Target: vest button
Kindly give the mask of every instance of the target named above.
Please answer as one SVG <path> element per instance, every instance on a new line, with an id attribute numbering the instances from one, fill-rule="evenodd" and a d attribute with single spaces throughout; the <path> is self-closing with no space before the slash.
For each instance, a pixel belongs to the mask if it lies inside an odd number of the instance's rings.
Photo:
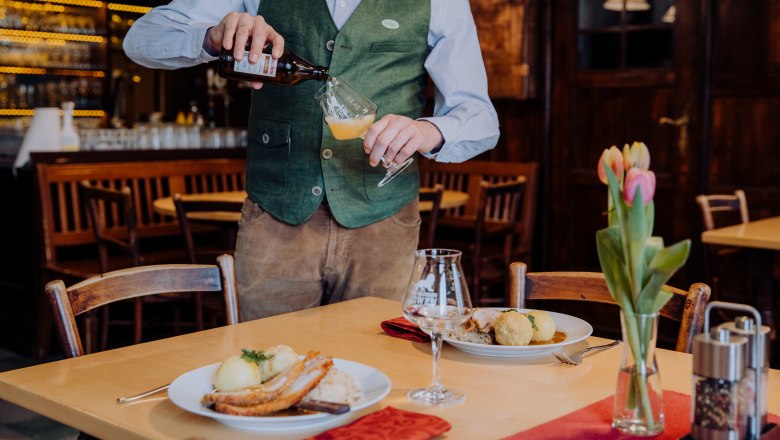
<path id="1" fill-rule="evenodd" d="M 314 196 L 320 196 L 322 193 L 322 188 L 318 186 L 314 186 L 311 191 Z"/>
<path id="2" fill-rule="evenodd" d="M 333 51 L 335 46 L 335 41 L 333 40 L 328 40 L 326 44 L 326 49 L 329 51 Z"/>
<path id="3" fill-rule="evenodd" d="M 263 144 L 268 144 L 270 141 L 270 136 L 266 133 L 265 132 L 262 136 L 261 141 L 262 139 Z"/>
<path id="4" fill-rule="evenodd" d="M 327 160 L 328 159 L 332 158 L 333 154 L 332 150 L 328 149 L 326 149 L 322 151 L 322 157 Z"/>

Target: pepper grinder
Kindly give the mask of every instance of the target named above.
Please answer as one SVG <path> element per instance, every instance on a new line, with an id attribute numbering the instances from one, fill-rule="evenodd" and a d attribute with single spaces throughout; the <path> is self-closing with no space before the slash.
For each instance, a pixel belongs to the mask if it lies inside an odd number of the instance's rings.
<path id="1" fill-rule="evenodd" d="M 744 337 L 748 340 L 746 356 L 746 368 L 748 399 L 748 427 L 750 428 L 748 438 L 757 438 L 767 423 L 767 393 L 770 346 L 770 327 L 762 325 L 760 331 L 756 330 L 755 320 L 746 316 L 739 316 L 732 322 L 721 324 L 718 328 L 727 330 L 730 334 Z M 754 356 L 755 346 L 761 350 L 760 356 Z M 756 379 L 760 375 L 760 389 L 756 383 Z M 757 397 L 757 409 L 753 402 Z M 754 434 L 753 429 L 758 429 Z"/>
<path id="2" fill-rule="evenodd" d="M 733 335 L 726 329 L 712 329 L 711 333 L 707 327 L 704 333 L 697 335 L 693 342 L 693 378 L 691 406 L 691 436 L 698 440 L 743 440 L 748 431 L 744 400 L 747 379 L 746 378 L 745 358 L 747 339 L 741 336 Z"/>

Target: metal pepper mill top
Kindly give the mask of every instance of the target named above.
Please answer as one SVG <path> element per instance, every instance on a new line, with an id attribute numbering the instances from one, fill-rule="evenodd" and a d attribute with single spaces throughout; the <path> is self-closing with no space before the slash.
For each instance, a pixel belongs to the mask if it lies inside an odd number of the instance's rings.
<path id="1" fill-rule="evenodd" d="M 695 336 L 693 343 L 693 373 L 699 376 L 730 381 L 738 381 L 745 377 L 745 358 L 747 339 L 741 336 L 733 335 L 726 329 L 713 329 L 710 334 L 704 333 Z"/>

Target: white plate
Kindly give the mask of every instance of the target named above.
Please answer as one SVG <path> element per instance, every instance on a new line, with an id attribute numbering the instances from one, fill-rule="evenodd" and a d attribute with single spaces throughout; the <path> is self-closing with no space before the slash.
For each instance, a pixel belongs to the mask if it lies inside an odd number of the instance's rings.
<path id="1" fill-rule="evenodd" d="M 256 417 L 229 415 L 216 412 L 201 405 L 201 397 L 212 390 L 212 380 L 219 363 L 215 363 L 188 372 L 180 376 L 172 382 L 168 390 L 169 399 L 179 407 L 189 412 L 212 418 L 226 425 L 237 428 L 260 431 L 287 431 L 299 429 L 306 429 L 331 423 L 342 418 L 346 418 L 349 414 L 337 415 L 318 413 L 284 416 L 262 416 Z M 388 377 L 379 370 L 360 363 L 339 359 L 334 359 L 334 367 L 357 378 L 363 389 L 363 396 L 358 402 L 351 406 L 351 411 L 357 411 L 377 403 L 385 397 L 391 389 L 391 383 Z"/>
<path id="2" fill-rule="evenodd" d="M 461 341 L 445 338 L 445 341 L 459 350 L 476 355 L 499 357 L 518 358 L 544 355 L 559 350 L 564 346 L 578 342 L 588 337 L 593 331 L 592 326 L 585 321 L 576 317 L 556 312 L 548 312 L 556 323 L 556 331 L 563 331 L 567 336 L 565 340 L 559 343 L 542 345 L 514 346 L 491 345 Z M 526 313 L 534 309 L 515 309 L 523 313 Z M 507 310 L 510 308 L 494 308 L 498 310 Z"/>

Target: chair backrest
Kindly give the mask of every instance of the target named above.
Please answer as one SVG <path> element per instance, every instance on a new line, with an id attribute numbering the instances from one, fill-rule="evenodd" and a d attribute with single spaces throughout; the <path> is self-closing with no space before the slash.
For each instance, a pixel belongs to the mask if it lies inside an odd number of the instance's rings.
<path id="1" fill-rule="evenodd" d="M 518 214 L 522 205 L 527 182 L 524 176 L 520 176 L 515 179 L 498 183 L 480 182 L 480 190 L 477 199 L 475 249 L 476 254 L 480 255 L 482 241 L 488 233 L 502 233 L 502 225 L 506 228 L 505 261 L 507 265 L 513 248 L 511 243 L 512 237 L 511 231 L 518 220 Z"/>
<path id="2" fill-rule="evenodd" d="M 88 162 L 56 161 L 35 163 L 35 169 L 41 224 L 42 256 L 43 264 L 56 265 L 60 259 L 67 259 L 67 249 L 94 243 L 94 237 L 83 210 L 78 188 L 79 183 L 84 180 L 115 188 L 128 186 L 132 191 L 139 238 L 166 236 L 174 236 L 180 233 L 179 227 L 174 218 L 156 213 L 153 207 L 154 200 L 177 193 L 193 194 L 220 191 L 236 191 L 244 189 L 245 158 L 206 158 L 201 159 Z"/>
<path id="3" fill-rule="evenodd" d="M 592 272 L 543 272 L 529 273 L 524 263 L 515 262 L 510 265 L 510 307 L 525 307 L 526 299 L 539 300 L 562 300 L 583 301 L 616 304 L 609 293 L 603 273 Z M 702 331 L 704 318 L 704 311 L 710 296 L 710 287 L 703 283 L 694 283 L 687 292 L 665 285 L 662 289 L 673 294 L 671 298 L 658 314 L 681 323 L 675 349 L 682 352 L 690 352 L 694 336 Z"/>
<path id="4" fill-rule="evenodd" d="M 132 267 L 142 265 L 140 255 L 134 205 L 131 190 L 127 187 L 123 187 L 118 190 L 94 186 L 87 180 L 80 182 L 79 188 L 82 204 L 88 216 L 93 233 L 95 243 L 99 251 L 100 271 L 106 273 L 109 269 L 109 249 L 115 249 L 130 255 Z"/>
<path id="5" fill-rule="evenodd" d="M 703 222 L 705 230 L 711 230 L 720 227 L 729 226 L 733 224 L 749 222 L 748 208 L 745 194 L 743 190 L 736 190 L 733 195 L 726 194 L 708 195 L 700 195 L 695 198 L 701 209 Z"/>
<path id="6" fill-rule="evenodd" d="M 185 244 L 189 261 L 194 264 L 197 262 L 197 253 L 193 237 L 193 232 L 188 213 L 201 212 L 240 212 L 244 202 L 236 201 L 193 200 L 187 200 L 177 193 L 173 197 L 174 204 L 176 211 L 177 217 Z"/>
<path id="7" fill-rule="evenodd" d="M 421 232 L 424 234 L 419 247 L 424 248 L 433 248 L 434 244 L 439 215 L 440 207 L 444 188 L 440 183 L 431 188 L 421 188 L 419 195 L 420 202 L 431 202 L 431 209 L 427 214 L 425 219 L 426 223 L 426 230 Z"/>
<path id="8" fill-rule="evenodd" d="M 499 162 L 470 160 L 462 163 L 442 163 L 429 160 L 420 160 L 421 186 L 432 187 L 436 184 L 442 184 L 446 190 L 463 191 L 469 193 L 469 202 L 463 207 L 446 210 L 447 216 L 463 216 L 474 217 L 478 209 L 480 186 L 482 181 L 496 183 L 513 180 L 520 176 L 526 177 L 526 186 L 521 215 L 516 227 L 518 236 L 517 253 L 530 255 L 533 240 L 538 188 L 538 162 Z"/>
<path id="9" fill-rule="evenodd" d="M 488 286 L 483 285 L 483 279 L 487 278 L 484 273 L 484 269 L 491 266 L 488 261 L 499 261 L 498 254 L 489 257 L 484 250 L 486 237 L 503 237 L 503 244 L 499 263 L 494 266 L 506 268 L 515 254 L 513 240 L 516 230 L 518 212 L 521 208 L 526 187 L 526 177 L 520 176 L 513 180 L 498 183 L 480 182 L 480 190 L 477 198 L 478 204 L 474 226 L 474 239 L 473 254 L 471 258 L 471 292 L 473 304 L 482 304 L 484 291 Z"/>
<path id="10" fill-rule="evenodd" d="M 180 264 L 143 266 L 109 272 L 67 287 L 62 280 L 56 280 L 47 284 L 45 289 L 53 311 L 58 332 L 67 357 L 76 357 L 84 354 L 81 340 L 75 317 L 85 312 L 120 300 L 167 293 L 186 292 L 223 292 L 226 308 L 226 322 L 231 325 L 239 322 L 238 301 L 233 260 L 231 255 L 223 255 L 218 258 L 218 265 L 198 265 Z"/>

